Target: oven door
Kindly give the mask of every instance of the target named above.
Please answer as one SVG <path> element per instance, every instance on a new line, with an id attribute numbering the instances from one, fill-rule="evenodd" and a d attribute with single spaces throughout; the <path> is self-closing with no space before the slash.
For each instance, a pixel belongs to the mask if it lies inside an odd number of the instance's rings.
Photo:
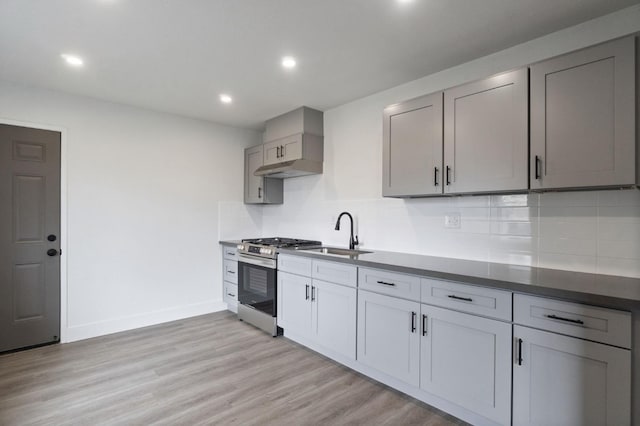
<path id="1" fill-rule="evenodd" d="M 276 261 L 272 259 L 267 259 L 239 254 L 238 257 L 238 299 L 241 304 L 250 306 L 273 317 L 276 317 Z"/>

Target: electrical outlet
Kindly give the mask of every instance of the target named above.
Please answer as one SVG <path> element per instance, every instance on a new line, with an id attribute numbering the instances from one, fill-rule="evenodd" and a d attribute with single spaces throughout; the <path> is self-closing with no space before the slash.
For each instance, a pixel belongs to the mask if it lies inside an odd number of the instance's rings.
<path id="1" fill-rule="evenodd" d="M 445 216 L 445 228 L 454 229 L 459 229 L 461 226 L 461 217 L 460 213 L 456 212 L 451 212 L 453 213 L 447 213 Z"/>

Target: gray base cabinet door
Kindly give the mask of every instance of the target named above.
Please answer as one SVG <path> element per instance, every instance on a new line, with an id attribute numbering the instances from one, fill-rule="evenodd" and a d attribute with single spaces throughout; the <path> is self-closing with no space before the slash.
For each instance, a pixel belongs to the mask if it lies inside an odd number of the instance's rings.
<path id="1" fill-rule="evenodd" d="M 442 110 L 443 106 L 442 91 L 385 108 L 383 120 L 383 183 L 382 192 L 384 197 L 403 197 L 437 195 L 442 194 L 442 151 L 443 135 Z"/>
<path id="2" fill-rule="evenodd" d="M 260 176 L 255 176 L 254 172 L 263 165 L 263 159 L 264 145 L 256 146 L 245 149 L 244 182 L 244 204 L 282 204 L 283 200 L 283 183 L 281 179 L 267 178 Z"/>
<path id="3" fill-rule="evenodd" d="M 622 426 L 630 424 L 631 384 L 631 358 L 630 351 L 601 344 L 519 326 L 514 326 L 514 333 L 516 345 L 515 355 L 516 361 L 513 371 L 513 425 L 536 425 L 593 426 L 610 425 Z"/>
<path id="4" fill-rule="evenodd" d="M 596 187 L 601 186 L 629 186 L 635 184 L 636 147 L 635 124 L 636 115 L 635 94 L 635 41 L 633 36 L 599 45 L 555 58 L 531 66 L 531 189 Z"/>
<path id="5" fill-rule="evenodd" d="M 322 281 L 314 280 L 312 291 L 312 307 L 313 329 L 312 336 L 320 345 L 330 350 L 355 360 L 356 356 L 356 327 L 357 289 Z"/>
<path id="6" fill-rule="evenodd" d="M 312 330 L 311 280 L 309 277 L 304 277 L 284 272 L 278 272 L 277 279 L 277 321 L 278 325 L 288 331 L 301 335 L 310 335 Z"/>
<path id="7" fill-rule="evenodd" d="M 357 353 L 358 361 L 363 364 L 416 387 L 419 385 L 420 337 L 417 325 L 420 308 L 420 303 L 394 298 L 360 290 L 358 294 L 358 312 Z"/>
<path id="8" fill-rule="evenodd" d="M 501 424 L 509 424 L 511 420 L 511 360 L 512 328 L 511 324 L 426 305 L 421 305 L 421 339 L 420 386 L 423 390 L 448 400 Z"/>
<path id="9" fill-rule="evenodd" d="M 528 190 L 528 69 L 522 69 L 505 73 L 450 89 L 444 92 L 444 167 L 445 193 L 466 193 Z"/>

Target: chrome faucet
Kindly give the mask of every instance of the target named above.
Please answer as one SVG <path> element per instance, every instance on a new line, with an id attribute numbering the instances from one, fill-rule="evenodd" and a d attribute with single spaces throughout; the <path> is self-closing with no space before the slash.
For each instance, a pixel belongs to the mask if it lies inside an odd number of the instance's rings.
<path id="1" fill-rule="evenodd" d="M 338 217 L 335 227 L 335 230 L 340 230 L 340 222 L 343 215 L 347 215 L 349 217 L 350 221 L 350 232 L 349 249 L 353 250 L 359 243 L 358 238 L 356 235 L 354 238 L 353 223 L 353 218 L 351 214 L 347 212 L 342 212 Z"/>

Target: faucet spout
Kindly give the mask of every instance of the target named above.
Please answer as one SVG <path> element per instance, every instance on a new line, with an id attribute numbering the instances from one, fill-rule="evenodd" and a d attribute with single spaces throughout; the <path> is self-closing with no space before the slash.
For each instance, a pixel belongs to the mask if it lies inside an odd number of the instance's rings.
<path id="1" fill-rule="evenodd" d="M 353 250 L 359 243 L 357 235 L 355 237 L 354 234 L 353 218 L 350 213 L 345 211 L 339 214 L 335 227 L 335 230 L 340 230 L 340 224 L 341 218 L 345 215 L 349 216 L 350 222 L 350 230 L 349 249 Z"/>

